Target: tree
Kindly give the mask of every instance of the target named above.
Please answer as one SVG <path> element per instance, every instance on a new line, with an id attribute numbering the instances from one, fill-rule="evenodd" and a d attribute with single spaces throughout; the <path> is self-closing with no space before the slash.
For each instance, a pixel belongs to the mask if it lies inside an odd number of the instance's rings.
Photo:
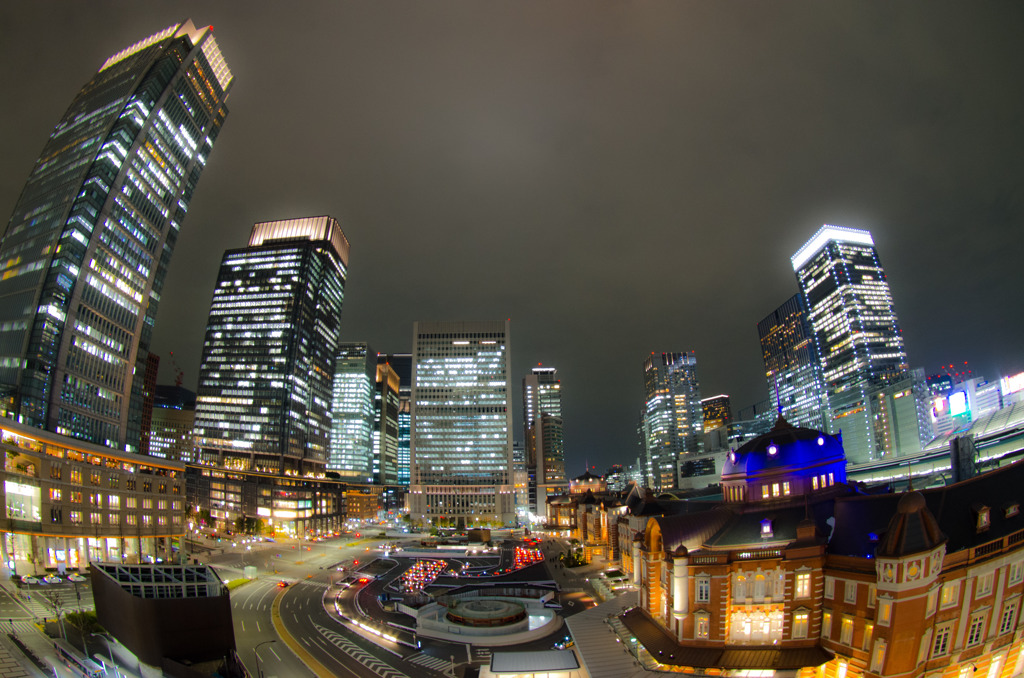
<path id="1" fill-rule="evenodd" d="M 68 640 L 64 629 L 63 608 L 64 610 L 63 601 L 60 592 L 54 591 L 46 591 L 41 593 L 42 601 L 45 606 L 54 612 L 60 627 L 62 639 Z"/>

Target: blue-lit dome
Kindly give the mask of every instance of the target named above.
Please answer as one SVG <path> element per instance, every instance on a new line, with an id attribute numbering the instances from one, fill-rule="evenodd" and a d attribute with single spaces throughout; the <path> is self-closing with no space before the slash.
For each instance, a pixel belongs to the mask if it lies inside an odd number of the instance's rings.
<path id="1" fill-rule="evenodd" d="M 728 501 L 778 500 L 824 489 L 846 481 L 846 458 L 840 439 L 822 431 L 792 426 L 780 416 L 772 430 L 729 453 L 723 465 L 722 482 Z"/>

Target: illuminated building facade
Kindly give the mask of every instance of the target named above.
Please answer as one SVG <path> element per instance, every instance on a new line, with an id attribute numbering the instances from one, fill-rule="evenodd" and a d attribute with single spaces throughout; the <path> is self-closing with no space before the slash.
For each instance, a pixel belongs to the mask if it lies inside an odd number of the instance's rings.
<path id="1" fill-rule="evenodd" d="M 826 387 L 831 420 L 830 431 L 841 431 L 848 457 L 852 463 L 870 462 L 886 455 L 884 441 L 887 435 L 882 419 L 874 416 L 868 394 L 871 389 L 903 378 L 908 368 L 907 357 L 890 290 L 870 232 L 825 224 L 791 259 L 798 283 L 807 305 L 823 382 Z"/>
<path id="2" fill-rule="evenodd" d="M 728 395 L 723 394 L 703 399 L 700 401 L 702 409 L 703 423 L 703 431 L 706 433 L 721 427 L 727 427 L 732 420 L 731 409 L 731 401 Z"/>
<path id="3" fill-rule="evenodd" d="M 336 219 L 325 216 L 256 223 L 248 247 L 225 252 L 211 303 L 200 370 L 195 427 L 201 462 L 227 468 L 290 475 L 320 474 L 325 471 L 329 455 L 332 382 L 336 364 L 340 319 L 350 246 Z"/>
<path id="4" fill-rule="evenodd" d="M 787 420 L 799 426 L 828 430 L 830 423 L 826 395 L 820 373 L 820 364 L 804 298 L 801 293 L 797 293 L 758 323 L 757 327 L 763 356 L 770 400 Z"/>
<path id="5" fill-rule="evenodd" d="M 646 450 L 648 485 L 657 492 L 677 488 L 679 464 L 685 455 L 698 454 L 702 450 L 703 416 L 695 355 L 686 353 L 652 353 L 644 362 L 645 407 L 643 414 L 643 434 Z"/>
<path id="6" fill-rule="evenodd" d="M 759 676 L 798 676 L 803 678 L 920 677 L 924 676 L 1010 678 L 1024 669 L 1020 615 L 1024 591 L 1024 525 L 1018 488 L 1024 480 L 1024 464 L 1017 463 L 951 486 L 901 493 L 866 493 L 846 483 L 844 454 L 840 440 L 822 431 L 791 427 L 781 417 L 773 430 L 732 453 L 722 473 L 724 501 L 693 504 L 676 514 L 649 517 L 633 543 L 630 571 L 640 589 L 639 606 L 619 617 L 624 629 L 641 644 L 640 657 L 648 667 L 709 675 L 746 676 L 755 665 Z"/>
<path id="7" fill-rule="evenodd" d="M 171 558 L 171 540 L 185 533 L 186 468 L 184 463 L 125 452 L 84 442 L 4 419 L 0 421 L 0 444 L 5 462 L 1 473 L 4 512 L 0 518 L 0 546 L 5 564 L 16 574 L 41 574 L 48 570 L 86 570 L 90 561 L 137 563 Z"/>
<path id="8" fill-rule="evenodd" d="M 178 386 L 156 385 L 150 438 L 149 455 L 193 464 L 196 460 L 196 451 L 194 439 L 194 424 L 196 393 Z"/>
<path id="9" fill-rule="evenodd" d="M 400 382 L 399 376 L 387 361 L 383 363 L 378 362 L 376 366 L 374 404 L 373 463 L 373 482 L 382 485 L 395 485 L 398 481 L 398 457 L 400 398 L 399 394 Z"/>
<path id="10" fill-rule="evenodd" d="M 330 455 L 326 469 L 338 473 L 341 478 L 355 482 L 372 482 L 373 472 L 374 401 L 377 365 L 376 353 L 365 343 L 344 343 L 339 346 L 333 379 L 332 412 Z"/>
<path id="11" fill-rule="evenodd" d="M 378 364 L 386 361 L 399 377 L 398 443 L 397 452 L 397 484 L 405 487 L 409 486 L 410 465 L 411 405 L 412 356 L 408 353 L 378 354 Z"/>
<path id="12" fill-rule="evenodd" d="M 414 520 L 425 521 L 441 518 L 487 521 L 491 523 L 512 524 L 515 519 L 512 469 L 510 321 L 468 322 L 414 322 L 413 357 L 410 513 Z"/>
<path id="13" fill-rule="evenodd" d="M 233 79 L 209 27 L 197 28 L 189 21 L 170 27 L 111 56 L 80 91 L 54 129 L 28 179 L 0 241 L 0 414 L 29 425 L 98 444 L 139 452 L 145 371 L 152 331 L 167 270 L 180 229 L 202 171 L 228 111 L 224 104 Z"/>
<path id="14" fill-rule="evenodd" d="M 545 501 L 547 497 L 565 492 L 566 488 L 561 391 L 556 368 L 537 366 L 523 380 L 524 435 L 529 483 L 530 511 L 536 515 L 542 515 L 545 511 Z"/>

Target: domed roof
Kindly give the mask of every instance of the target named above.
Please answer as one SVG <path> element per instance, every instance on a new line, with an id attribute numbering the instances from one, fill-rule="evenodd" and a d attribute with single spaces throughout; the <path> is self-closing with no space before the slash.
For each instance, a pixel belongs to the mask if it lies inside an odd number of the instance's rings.
<path id="1" fill-rule="evenodd" d="M 911 514 L 916 513 L 925 508 L 926 504 L 924 497 L 920 492 L 914 491 L 908 491 L 901 496 L 897 506 L 897 512 L 901 514 Z"/>
<path id="2" fill-rule="evenodd" d="M 840 439 L 825 432 L 812 429 L 792 426 L 780 415 L 774 426 L 769 432 L 750 441 L 728 455 L 723 465 L 722 477 L 724 481 L 730 477 L 748 477 L 766 474 L 773 475 L 838 462 L 845 464 L 845 455 Z"/>

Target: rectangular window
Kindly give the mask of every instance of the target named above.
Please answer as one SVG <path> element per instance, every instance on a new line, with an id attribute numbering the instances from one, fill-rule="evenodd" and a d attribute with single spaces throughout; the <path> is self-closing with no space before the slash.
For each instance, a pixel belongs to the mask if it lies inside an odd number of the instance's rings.
<path id="1" fill-rule="evenodd" d="M 975 598 L 981 598 L 989 595 L 992 591 L 993 585 L 994 573 L 989 573 L 978 576 L 976 582 L 976 589 Z"/>
<path id="2" fill-rule="evenodd" d="M 1013 600 L 1004 605 L 1000 621 L 999 633 L 1002 635 L 1010 632 L 1014 629 L 1016 621 L 1016 616 L 1018 604 L 1018 600 Z"/>
<path id="3" fill-rule="evenodd" d="M 696 616 L 696 636 L 700 639 L 709 639 L 709 627 L 710 629 L 709 618 L 707 615 L 700 614 Z"/>
<path id="4" fill-rule="evenodd" d="M 135 497 L 126 497 L 126 507 L 129 509 L 135 509 L 137 506 L 137 501 Z"/>
<path id="5" fill-rule="evenodd" d="M 765 485 L 762 485 L 762 499 L 766 499 L 770 498 L 770 492 L 769 487 L 767 484 L 763 484 Z"/>
<path id="6" fill-rule="evenodd" d="M 930 616 L 935 613 L 938 596 L 938 588 L 934 588 L 928 593 L 926 605 L 926 615 Z"/>
<path id="7" fill-rule="evenodd" d="M 987 678 L 999 678 L 1003 665 L 1005 659 L 1004 655 L 1000 654 L 993 657 L 990 662 L 989 670 L 987 674 Z"/>
<path id="8" fill-rule="evenodd" d="M 809 598 L 811 594 L 811 572 L 801 572 L 796 574 L 794 590 L 796 598 Z"/>
<path id="9" fill-rule="evenodd" d="M 696 602 L 701 603 L 706 603 L 710 602 L 710 577 L 698 577 L 696 581 Z"/>
<path id="10" fill-rule="evenodd" d="M 864 629 L 864 634 L 863 638 L 862 649 L 866 651 L 870 648 L 872 640 L 874 625 L 871 623 L 866 623 Z"/>
<path id="11" fill-rule="evenodd" d="M 120 480 L 118 476 L 111 474 L 108 480 L 108 485 L 110 489 L 118 489 L 120 485 Z"/>
<path id="12" fill-rule="evenodd" d="M 791 492 L 790 485 L 789 481 L 784 481 L 782 484 L 783 491 L 783 495 L 786 496 L 790 496 Z"/>
<path id="13" fill-rule="evenodd" d="M 843 616 L 841 626 L 840 642 L 845 645 L 852 645 L 854 623 L 852 618 L 848 616 Z"/>
<path id="14" fill-rule="evenodd" d="M 126 515 L 126 524 L 134 527 L 137 523 L 137 516 L 134 514 L 130 514 Z"/>
<path id="15" fill-rule="evenodd" d="M 855 604 L 857 600 L 857 582 L 845 582 L 844 602 L 848 603 Z"/>
<path id="16" fill-rule="evenodd" d="M 877 594 L 877 589 L 875 584 L 869 584 L 868 589 L 868 599 L 867 604 L 868 608 L 872 608 L 876 606 Z"/>
<path id="17" fill-rule="evenodd" d="M 796 611 L 793 616 L 792 637 L 795 639 L 801 639 L 807 637 L 809 626 L 809 612 L 805 611 Z"/>
<path id="18" fill-rule="evenodd" d="M 880 638 L 875 644 L 871 662 L 871 671 L 877 673 L 882 673 L 886 648 L 885 640 Z"/>
<path id="19" fill-rule="evenodd" d="M 983 637 L 985 621 L 985 613 L 980 613 L 971 617 L 966 644 L 968 647 L 979 644 Z"/>
<path id="20" fill-rule="evenodd" d="M 119 514 L 115 513 L 109 513 L 108 516 L 108 525 L 115 525 L 119 524 Z"/>
<path id="21" fill-rule="evenodd" d="M 827 598 L 834 598 L 835 579 L 831 577 L 825 576 L 825 583 L 824 596 Z"/>
<path id="22" fill-rule="evenodd" d="M 152 499 L 145 498 L 142 502 L 142 508 L 145 510 L 152 510 L 153 506 L 153 502 Z"/>
<path id="23" fill-rule="evenodd" d="M 822 619 L 822 631 L 821 635 L 823 639 L 830 639 L 831 633 L 832 617 L 832 613 L 827 610 L 823 612 Z"/>
<path id="24" fill-rule="evenodd" d="M 934 639 L 932 643 L 932 658 L 940 657 L 948 653 L 949 643 L 952 627 L 951 622 L 936 628 Z"/>
<path id="25" fill-rule="evenodd" d="M 950 581 L 942 585 L 940 600 L 940 608 L 946 608 L 956 606 L 959 602 L 959 581 Z"/>
<path id="26" fill-rule="evenodd" d="M 81 470 L 75 469 L 70 470 L 70 482 L 77 484 L 82 484 L 82 474 Z"/>
<path id="27" fill-rule="evenodd" d="M 818 490 L 818 478 L 819 477 L 816 476 L 812 477 L 812 490 Z"/>
<path id="28" fill-rule="evenodd" d="M 1011 585 L 1019 584 L 1024 578 L 1024 561 L 1017 561 L 1010 564 L 1008 579 L 1008 584 Z"/>
<path id="29" fill-rule="evenodd" d="M 49 494 L 51 502 L 57 502 L 61 500 L 61 490 L 57 488 L 52 488 L 49 490 Z"/>
<path id="30" fill-rule="evenodd" d="M 112 495 L 108 495 L 108 508 L 113 509 L 120 509 L 120 496 L 111 494 Z"/>
<path id="31" fill-rule="evenodd" d="M 878 616 L 877 621 L 878 625 L 884 626 L 888 626 L 891 618 L 892 604 L 892 599 L 880 599 L 877 614 Z"/>

